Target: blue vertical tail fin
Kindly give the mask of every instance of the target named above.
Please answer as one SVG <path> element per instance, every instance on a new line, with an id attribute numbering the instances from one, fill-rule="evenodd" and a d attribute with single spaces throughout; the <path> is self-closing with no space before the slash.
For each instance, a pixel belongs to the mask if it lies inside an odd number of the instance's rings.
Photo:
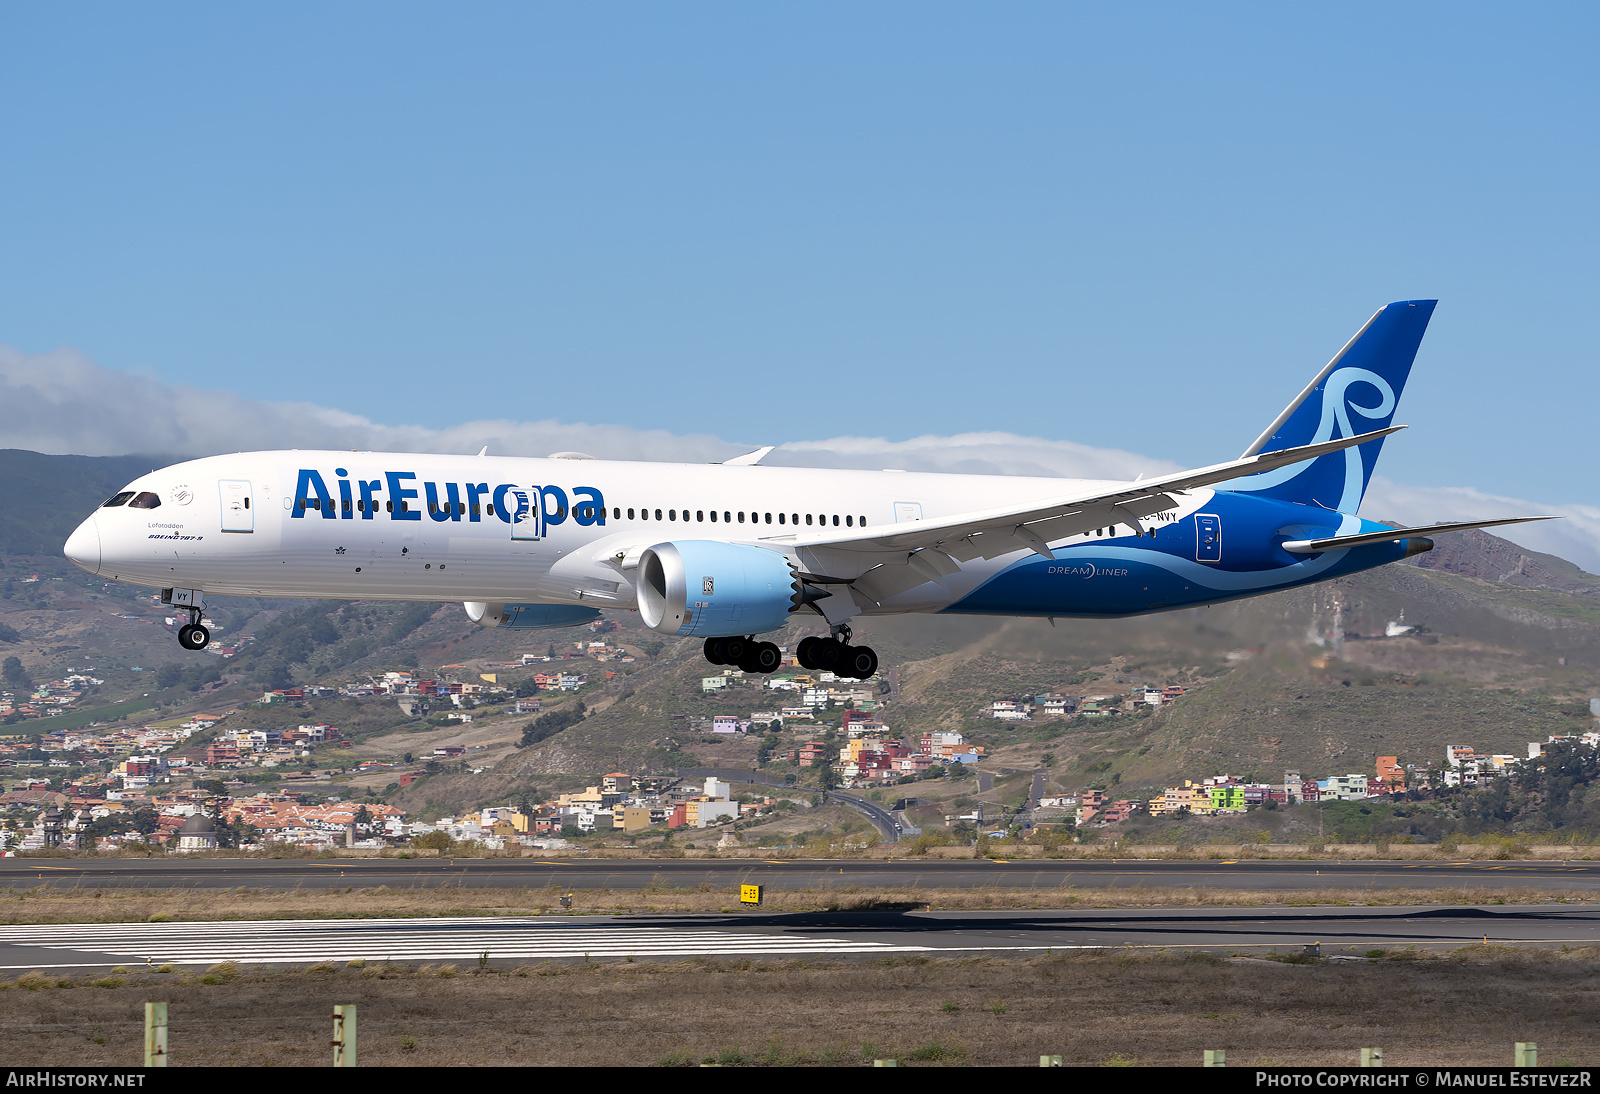
<path id="1" fill-rule="evenodd" d="M 1394 302 L 1379 310 L 1244 453 L 1244 457 L 1354 435 L 1390 426 L 1436 300 Z M 1249 492 L 1286 501 L 1314 504 L 1353 515 L 1359 508 L 1383 444 L 1381 439 L 1302 463 L 1239 479 L 1227 486 L 1230 491 Z"/>

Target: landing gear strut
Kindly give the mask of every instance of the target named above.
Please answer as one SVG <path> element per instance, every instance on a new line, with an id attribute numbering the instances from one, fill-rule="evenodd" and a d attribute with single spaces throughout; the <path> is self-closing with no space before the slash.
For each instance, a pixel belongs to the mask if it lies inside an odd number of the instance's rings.
<path id="1" fill-rule="evenodd" d="M 870 647 L 857 647 L 850 644 L 852 634 L 848 625 L 840 624 L 833 627 L 830 638 L 811 636 L 801 640 L 796 649 L 797 660 L 803 668 L 836 672 L 837 675 L 866 680 L 878 670 L 878 657 Z"/>

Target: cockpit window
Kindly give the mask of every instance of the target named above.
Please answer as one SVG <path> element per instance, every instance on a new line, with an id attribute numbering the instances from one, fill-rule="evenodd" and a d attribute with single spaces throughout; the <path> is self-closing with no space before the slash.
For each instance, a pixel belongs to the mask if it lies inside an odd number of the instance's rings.
<path id="1" fill-rule="evenodd" d="M 137 493 L 128 504 L 130 508 L 153 509 L 161 505 L 160 498 L 153 492 L 145 491 Z"/>
<path id="2" fill-rule="evenodd" d="M 134 496 L 134 491 L 124 491 L 116 494 L 103 503 L 103 507 L 115 507 L 123 505 Z"/>

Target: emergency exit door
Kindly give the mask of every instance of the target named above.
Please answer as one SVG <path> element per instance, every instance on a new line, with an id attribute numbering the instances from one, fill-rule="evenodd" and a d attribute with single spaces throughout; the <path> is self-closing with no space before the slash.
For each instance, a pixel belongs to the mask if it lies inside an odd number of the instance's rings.
<path id="1" fill-rule="evenodd" d="M 1204 563 L 1221 563 L 1221 525 L 1219 516 L 1210 514 L 1196 514 L 1197 544 L 1196 561 Z"/>
<path id="2" fill-rule="evenodd" d="M 253 533 L 252 484 L 247 480 L 219 480 L 221 507 L 221 532 Z"/>
<path id="3" fill-rule="evenodd" d="M 531 541 L 539 539 L 540 514 L 538 508 L 540 501 L 536 490 L 515 489 L 508 492 L 506 502 L 510 510 L 511 523 L 510 536 L 513 541 Z"/>

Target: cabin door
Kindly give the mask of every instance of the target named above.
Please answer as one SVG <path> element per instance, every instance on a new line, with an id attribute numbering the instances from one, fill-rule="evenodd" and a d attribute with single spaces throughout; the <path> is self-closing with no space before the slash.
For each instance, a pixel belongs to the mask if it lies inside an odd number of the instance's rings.
<path id="1" fill-rule="evenodd" d="M 1210 514 L 1196 514 L 1197 546 L 1196 561 L 1204 563 L 1221 563 L 1221 528 L 1219 516 Z"/>
<path id="2" fill-rule="evenodd" d="M 221 532 L 249 533 L 253 532 L 252 484 L 247 480 L 219 480 L 221 507 Z"/>

